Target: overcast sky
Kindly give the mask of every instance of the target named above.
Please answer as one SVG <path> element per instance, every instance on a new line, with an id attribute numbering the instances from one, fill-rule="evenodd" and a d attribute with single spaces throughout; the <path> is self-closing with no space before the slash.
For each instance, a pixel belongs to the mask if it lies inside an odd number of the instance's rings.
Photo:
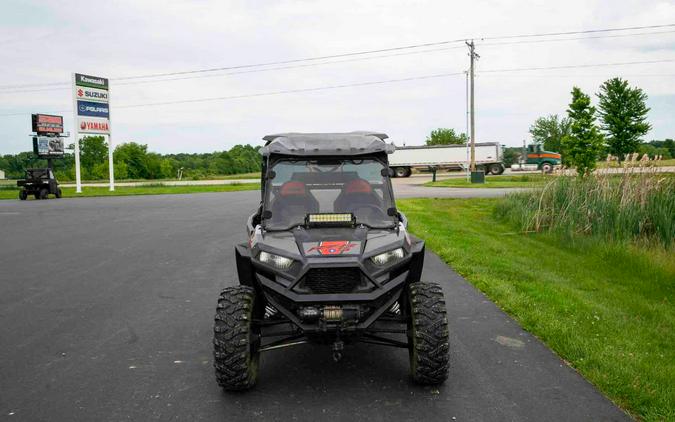
<path id="1" fill-rule="evenodd" d="M 652 130 L 647 139 L 675 138 L 675 27 L 616 33 L 641 35 L 552 42 L 490 45 L 500 41 L 478 41 L 480 37 L 653 25 L 675 23 L 675 2 L 642 0 L 582 1 L 372 1 L 111 1 L 107 2 L 47 1 L 40 2 L 3 0 L 0 4 L 0 114 L 24 113 L 16 116 L 0 116 L 0 154 L 30 150 L 30 112 L 56 112 L 64 115 L 68 131 L 72 129 L 72 92 L 68 87 L 32 87 L 30 92 L 12 92 L 7 86 L 49 83 L 69 83 L 72 71 L 111 78 L 111 109 L 114 144 L 130 141 L 148 144 L 150 150 L 161 152 L 204 152 L 227 149 L 238 143 L 258 144 L 264 134 L 289 131 L 317 132 L 367 130 L 385 131 L 398 144 L 421 144 L 431 129 L 445 127 L 466 130 L 465 75 L 310 92 L 149 107 L 122 108 L 130 105 L 212 97 L 223 97 L 461 72 L 468 68 L 467 49 L 458 43 L 422 49 L 435 51 L 375 58 L 314 66 L 230 75 L 216 72 L 194 75 L 207 77 L 123 85 L 119 77 L 279 61 L 473 37 L 477 38 L 476 141 L 495 141 L 514 146 L 528 138 L 528 128 L 537 116 L 565 112 L 573 84 L 592 94 L 604 80 L 619 75 L 648 92 Z M 500 69 L 659 60 L 672 62 L 603 67 L 512 72 L 481 72 Z"/>

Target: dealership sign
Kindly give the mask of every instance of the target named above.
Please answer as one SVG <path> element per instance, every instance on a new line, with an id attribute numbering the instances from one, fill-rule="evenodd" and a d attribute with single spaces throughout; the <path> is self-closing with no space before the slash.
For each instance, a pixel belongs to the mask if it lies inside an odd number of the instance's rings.
<path id="1" fill-rule="evenodd" d="M 77 100 L 77 110 L 78 116 L 98 117 L 107 118 L 109 117 L 109 109 L 107 103 L 100 103 L 87 101 Z"/>
<path id="2" fill-rule="evenodd" d="M 114 192 L 114 172 L 113 153 L 114 147 L 112 142 L 109 104 L 110 98 L 109 82 L 107 78 L 76 73 L 72 73 L 72 81 L 73 105 L 75 117 L 75 162 L 76 192 L 81 193 L 81 188 L 79 146 L 79 134 L 86 134 L 107 135 L 108 141 L 108 167 L 110 178 L 110 190 Z"/>
<path id="3" fill-rule="evenodd" d="M 41 114 L 32 114 L 32 131 L 41 134 L 58 134 L 63 133 L 63 117 L 61 116 Z"/>
<path id="4" fill-rule="evenodd" d="M 75 97 L 79 100 L 83 100 L 97 102 L 108 102 L 108 91 L 106 90 L 100 89 L 81 86 L 75 86 Z"/>
<path id="5" fill-rule="evenodd" d="M 61 157 L 64 155 L 64 143 L 63 138 L 58 137 L 54 136 L 35 136 L 33 139 L 33 143 L 34 153 L 40 157 L 44 158 L 48 158 Z"/>
<path id="6" fill-rule="evenodd" d="M 99 88 L 101 89 L 108 90 L 108 79 L 100 77 L 93 76 L 75 73 L 75 85 L 80 86 L 95 88 Z"/>
<path id="7" fill-rule="evenodd" d="M 109 134 L 110 128 L 109 119 L 78 117 L 77 128 L 79 133 L 102 134 Z"/>

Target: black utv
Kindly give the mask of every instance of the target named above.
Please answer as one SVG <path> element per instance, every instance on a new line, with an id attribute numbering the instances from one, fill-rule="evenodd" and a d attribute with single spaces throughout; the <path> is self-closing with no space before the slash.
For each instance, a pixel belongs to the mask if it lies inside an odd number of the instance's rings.
<path id="1" fill-rule="evenodd" d="M 34 195 L 35 199 L 48 199 L 48 195 L 52 194 L 57 198 L 61 198 L 62 192 L 54 175 L 52 170 L 49 168 L 39 168 L 35 169 L 27 169 L 26 171 L 25 180 L 17 180 L 17 186 L 21 188 L 19 195 L 20 200 L 26 200 L 29 195 Z"/>
<path id="2" fill-rule="evenodd" d="M 227 390 L 245 390 L 256 384 L 260 353 L 311 342 L 325 344 L 338 362 L 346 345 L 357 342 L 408 349 L 412 379 L 421 384 L 439 384 L 447 379 L 449 364 L 448 323 L 441 285 L 420 281 L 424 256 L 424 242 L 407 232 L 407 218 L 396 209 L 390 178 L 394 173 L 388 166 L 387 154 L 394 151 L 393 145 L 385 143 L 386 134 L 366 132 L 333 134 L 279 134 L 264 137 L 261 205 L 247 221 L 248 242 L 235 247 L 239 285 L 225 288 L 219 296 L 214 325 L 214 365 L 218 384 Z"/>

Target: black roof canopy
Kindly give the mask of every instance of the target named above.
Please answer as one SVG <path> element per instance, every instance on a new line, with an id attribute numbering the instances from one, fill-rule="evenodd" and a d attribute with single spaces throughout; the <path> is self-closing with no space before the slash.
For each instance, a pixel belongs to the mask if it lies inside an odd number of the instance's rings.
<path id="1" fill-rule="evenodd" d="M 260 152 L 265 156 L 272 154 L 299 156 L 324 156 L 361 155 L 377 153 L 392 153 L 395 149 L 393 145 L 383 142 L 389 137 L 383 133 L 363 131 L 344 133 L 287 133 L 268 135 L 262 138 L 267 142 Z"/>

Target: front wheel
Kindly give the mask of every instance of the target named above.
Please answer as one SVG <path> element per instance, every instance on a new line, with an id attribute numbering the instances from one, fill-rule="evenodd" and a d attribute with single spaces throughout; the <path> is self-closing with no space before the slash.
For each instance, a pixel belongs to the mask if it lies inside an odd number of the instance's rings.
<path id="1" fill-rule="evenodd" d="M 226 287 L 221 293 L 218 302 L 214 325 L 214 365 L 217 383 L 226 390 L 247 390 L 256 384 L 259 359 L 260 334 L 259 329 L 253 321 L 253 313 L 255 302 L 255 292 L 252 288 L 245 286 Z"/>
<path id="2" fill-rule="evenodd" d="M 62 192 L 61 188 L 57 188 L 55 195 L 56 198 L 61 198 L 62 196 Z"/>
<path id="3" fill-rule="evenodd" d="M 553 166 L 549 163 L 543 163 L 541 167 L 542 172 L 547 173 L 551 173 L 553 169 Z"/>
<path id="4" fill-rule="evenodd" d="M 419 282 L 410 284 L 408 293 L 410 314 L 408 323 L 409 353 L 411 373 L 413 380 L 417 383 L 427 385 L 441 384 L 448 378 L 449 366 L 449 333 L 444 296 L 441 286 L 436 283 Z"/>
<path id="5" fill-rule="evenodd" d="M 47 189 L 44 188 L 39 191 L 39 199 L 48 199 L 48 194 L 49 194 Z"/>

